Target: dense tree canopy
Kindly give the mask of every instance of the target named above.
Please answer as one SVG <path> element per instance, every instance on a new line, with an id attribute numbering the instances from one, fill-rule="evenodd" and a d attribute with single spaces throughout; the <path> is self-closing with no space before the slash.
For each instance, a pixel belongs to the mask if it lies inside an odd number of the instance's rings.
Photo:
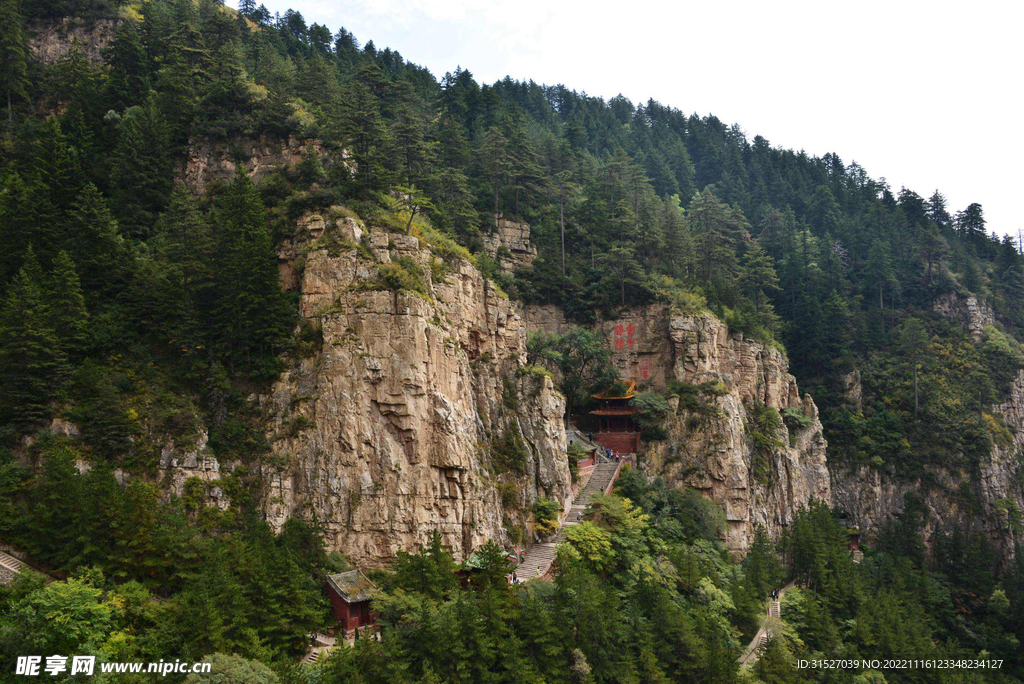
<path id="1" fill-rule="evenodd" d="M 786 596 L 787 631 L 770 644 L 752 675 L 763 682 L 1017 681 L 1024 628 L 1024 553 L 1000 569 L 986 536 L 974 528 L 941 531 L 926 550 L 914 506 L 880 533 L 878 547 L 858 566 L 849 559 L 845 530 L 821 505 L 802 512 L 778 546 L 761 531 L 741 563 L 722 549 L 722 512 L 699 495 L 629 472 L 614 497 L 601 498 L 560 549 L 555 582 L 508 587 L 502 551 L 490 544 L 470 585 L 460 586 L 451 553 L 439 543 L 402 553 L 380 581 L 381 640 L 362 640 L 314 672 L 294 669 L 311 633 L 329 624 L 322 577 L 345 563 L 325 553 L 318 525 L 291 521 L 276 535 L 260 516 L 266 435 L 251 396 L 276 378 L 286 358 L 314 342 L 278 283 L 277 248 L 304 212 L 341 206 L 372 224 L 417 235 L 449 258 L 469 258 L 511 298 L 560 306 L 573 326 L 565 335 L 530 338 L 527 363 L 555 369 L 572 413 L 584 410 L 590 391 L 615 380 L 600 338 L 586 326 L 621 309 L 659 302 L 679 313 L 714 312 L 734 330 L 788 351 L 794 372 L 821 407 L 830 460 L 894 477 L 914 477 L 934 465 L 974 474 L 994 447 L 1012 439 L 991 406 L 1005 398 L 1024 363 L 1024 259 L 1014 241 L 989 234 L 981 205 L 949 208 L 942 194 L 893 189 L 854 162 L 782 149 L 711 116 L 688 115 L 655 101 L 602 100 L 566 88 L 509 79 L 483 85 L 461 67 L 438 79 L 397 52 L 305 20 L 296 10 L 277 15 L 249 0 L 235 11 L 214 0 L 0 0 L 0 388 L 0 533 L 57 575 L 50 585 L 29 577 L 0 592 L 0 669 L 15 655 L 52 649 L 116 660 L 207 657 L 222 666 L 223 681 L 588 682 L 738 681 L 737 649 L 756 631 L 767 593 L 791 575 L 803 584 Z M 210 506 L 208 482 L 189 481 L 182 497 L 165 497 L 153 482 L 163 442 L 190 445 L 206 438 L 213 453 L 240 466 L 222 481 L 232 506 Z M 812 657 L 978 657 L 1004 658 L 1000 672 L 797 672 L 794 659 Z M 115 19 L 113 34 L 98 63 L 73 44 L 55 64 L 37 64 L 28 50 L 29 26 L 67 16 L 79 22 Z M 498 217 L 528 223 L 538 254 L 532 268 L 508 274 L 482 248 Z M 250 144 L 291 138 L 306 146 L 302 163 L 252 180 Z M 227 149 L 238 173 L 198 191 L 187 162 L 213 148 Z M 971 296 L 993 312 L 982 328 L 969 330 L 935 309 L 963 307 Z M 396 263 L 380 276 L 409 290 L 422 287 L 415 265 Z M 645 393 L 637 399 L 651 431 L 665 398 Z M 56 417 L 81 428 L 72 437 L 43 430 Z M 963 490 L 958 501 L 971 511 L 976 494 Z M 1021 523 L 1007 498 L 1007 524 Z"/>

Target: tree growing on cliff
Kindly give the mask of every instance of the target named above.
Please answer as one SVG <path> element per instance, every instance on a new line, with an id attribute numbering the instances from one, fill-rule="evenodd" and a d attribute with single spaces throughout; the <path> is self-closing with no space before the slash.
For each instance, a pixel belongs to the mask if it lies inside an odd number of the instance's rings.
<path id="1" fill-rule="evenodd" d="M 165 206 L 172 187 L 172 163 L 168 153 L 169 141 L 164 121 L 154 101 L 150 99 L 143 104 L 131 107 L 126 111 L 118 127 L 118 142 L 113 153 L 114 168 L 112 173 L 114 206 L 121 228 L 131 237 L 147 237 L 152 234 L 156 218 Z"/>
<path id="2" fill-rule="evenodd" d="M 25 38 L 22 28 L 22 19 L 18 5 L 18 0 L 0 0 L 0 89 L 6 96 L 8 122 L 13 122 L 12 101 L 14 96 L 25 96 L 28 83 L 27 72 L 27 50 Z"/>
<path id="3" fill-rule="evenodd" d="M 54 261 L 48 308 L 50 324 L 60 342 L 63 352 L 69 356 L 79 354 L 84 350 L 89 338 L 88 322 L 89 316 L 87 312 L 80 282 L 73 262 L 67 252 L 61 250 Z"/>
<path id="4" fill-rule="evenodd" d="M 217 244 L 214 254 L 214 274 L 216 295 L 212 313 L 216 342 L 229 366 L 255 376 L 264 377 L 277 371 L 276 354 L 287 333 L 291 315 L 285 296 L 279 287 L 276 257 L 267 228 L 264 206 L 244 168 L 239 167 L 232 183 L 226 190 L 215 213 L 214 222 L 217 228 Z"/>
<path id="5" fill-rule="evenodd" d="M 12 427 L 21 432 L 41 423 L 50 416 L 50 402 L 58 385 L 64 361 L 59 342 L 52 328 L 49 310 L 44 301 L 40 269 L 31 250 L 24 265 L 8 288 L 0 315 L 0 383 L 5 388 L 0 399 L 0 411 Z"/>
<path id="6" fill-rule="evenodd" d="M 562 376 L 561 391 L 566 396 L 567 414 L 566 419 L 570 420 L 574 410 L 580 410 L 589 400 L 589 390 L 599 386 L 608 386 L 618 377 L 610 362 L 610 354 L 607 343 L 599 334 L 580 327 L 572 327 L 559 341 L 558 346 L 560 354 L 560 369 Z"/>
<path id="7" fill-rule="evenodd" d="M 129 107 L 143 103 L 149 98 L 150 83 L 149 64 L 138 25 L 135 21 L 128 20 L 119 25 L 105 53 L 105 61 L 108 66 L 107 87 L 107 95 L 108 107 L 119 112 Z"/>

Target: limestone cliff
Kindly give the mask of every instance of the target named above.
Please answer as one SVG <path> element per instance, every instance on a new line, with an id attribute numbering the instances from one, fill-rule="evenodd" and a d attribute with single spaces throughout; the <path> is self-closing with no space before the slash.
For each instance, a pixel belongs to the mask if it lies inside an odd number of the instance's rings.
<path id="1" fill-rule="evenodd" d="M 956 527 L 976 529 L 985 533 L 1004 558 L 1013 558 L 1016 543 L 1024 542 L 1021 513 L 1024 508 L 1024 369 L 1018 375 L 1006 401 L 992 407 L 992 414 L 1001 416 L 1007 430 L 993 445 L 989 455 L 979 464 L 976 472 L 927 465 L 920 476 L 911 480 L 897 478 L 866 466 L 853 469 L 832 463 L 832 478 L 835 509 L 849 519 L 850 524 L 863 530 L 870 536 L 878 532 L 887 519 L 901 515 L 910 497 L 915 497 L 923 508 L 924 516 L 923 536 L 927 544 L 937 529 L 949 531 Z"/>
<path id="2" fill-rule="evenodd" d="M 35 59 L 44 65 L 56 64 L 77 48 L 92 64 L 102 63 L 102 53 L 112 39 L 119 23 L 119 20 L 105 19 L 90 21 L 72 18 L 63 18 L 58 20 L 36 22 L 28 27 L 27 40 L 30 52 Z"/>
<path id="3" fill-rule="evenodd" d="M 436 529 L 461 558 L 490 538 L 502 543 L 518 542 L 528 504 L 539 496 L 564 502 L 570 493 L 563 423 L 564 401 L 547 376 L 522 372 L 526 330 L 517 308 L 469 263 L 458 258 L 444 263 L 414 237 L 369 229 L 350 217 L 326 221 L 306 217 L 302 223 L 314 230 L 288 249 L 304 257 L 304 266 L 298 279 L 300 316 L 323 337 L 319 350 L 293 362 L 262 402 L 270 417 L 275 466 L 265 466 L 267 514 L 276 525 L 293 515 L 315 518 L 326 525 L 328 545 L 362 566 L 383 566 L 398 550 L 416 548 Z M 378 289 L 379 267 L 396 262 L 421 274 L 422 292 Z"/>
<path id="4" fill-rule="evenodd" d="M 959 322 L 977 343 L 983 339 L 985 326 L 994 324 L 995 320 L 994 312 L 985 300 L 980 301 L 973 295 L 962 296 L 955 293 L 947 293 L 938 297 L 932 305 L 935 312 Z"/>
<path id="5" fill-rule="evenodd" d="M 911 496 L 916 498 L 924 512 L 924 537 L 927 544 L 937 529 L 948 531 L 955 527 L 979 529 L 985 533 L 1005 558 L 1013 557 L 1016 543 L 1022 541 L 1022 512 L 1024 508 L 1024 406 L 1024 371 L 1020 371 L 1005 401 L 991 407 L 990 413 L 1004 424 L 1006 430 L 996 429 L 996 438 L 989 454 L 973 472 L 934 465 L 926 466 L 918 477 L 909 480 L 895 477 L 868 466 L 851 468 L 839 463 L 831 464 L 835 508 L 854 526 L 861 528 L 870 536 L 878 531 L 888 519 L 902 514 Z M 937 297 L 932 306 L 933 311 L 959 323 L 976 343 L 985 340 L 985 328 L 995 323 L 994 312 L 987 302 L 969 294 L 946 293 Z M 862 394 L 859 371 L 844 378 L 847 399 L 856 406 L 860 406 Z"/>
<path id="6" fill-rule="evenodd" d="M 794 513 L 814 498 L 831 502 L 831 486 L 826 461 L 826 444 L 814 402 L 809 395 L 801 397 L 784 355 L 776 349 L 732 332 L 713 315 L 675 315 L 664 305 L 654 305 L 630 311 L 597 325 L 607 339 L 621 377 L 637 379 L 640 389 L 664 390 L 672 381 L 710 388 L 693 401 L 670 400 L 673 411 L 666 423 L 667 439 L 643 443 L 638 463 L 651 475 L 662 475 L 680 486 L 692 486 L 722 506 L 728 523 L 725 540 L 731 551 L 745 552 L 757 525 L 764 525 L 775 537 L 792 520 Z M 751 411 L 763 407 L 776 411 L 793 409 L 803 417 L 794 433 L 781 421 L 768 449 L 759 449 L 751 438 Z M 530 326 L 557 331 L 568 327 L 557 311 L 550 307 L 533 307 L 526 312 Z"/>
<path id="7" fill-rule="evenodd" d="M 297 166 L 308 151 L 313 150 L 327 162 L 347 163 L 347 154 L 341 151 L 333 152 L 327 151 L 319 141 L 314 139 L 302 139 L 292 136 L 285 138 L 263 134 L 256 138 L 239 138 L 228 143 L 206 139 L 198 140 L 191 143 L 180 172 L 185 184 L 195 193 L 202 194 L 212 182 L 229 182 L 239 166 L 243 167 L 256 183 L 282 168 Z"/>
<path id="8" fill-rule="evenodd" d="M 502 215 L 498 214 L 495 219 L 495 225 L 492 232 L 485 232 L 482 239 L 484 247 L 489 256 L 497 261 L 500 267 L 507 272 L 531 268 L 537 254 L 537 249 L 530 241 L 531 228 L 528 224 L 515 222 L 505 219 Z"/>

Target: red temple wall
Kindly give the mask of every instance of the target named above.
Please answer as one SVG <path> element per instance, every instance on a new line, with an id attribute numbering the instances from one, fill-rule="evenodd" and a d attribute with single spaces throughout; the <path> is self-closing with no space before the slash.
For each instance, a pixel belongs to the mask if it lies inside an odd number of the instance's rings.
<path id="1" fill-rule="evenodd" d="M 603 446 L 623 454 L 633 453 L 637 451 L 639 442 L 639 433 L 633 432 L 600 432 L 596 437 L 596 441 Z"/>

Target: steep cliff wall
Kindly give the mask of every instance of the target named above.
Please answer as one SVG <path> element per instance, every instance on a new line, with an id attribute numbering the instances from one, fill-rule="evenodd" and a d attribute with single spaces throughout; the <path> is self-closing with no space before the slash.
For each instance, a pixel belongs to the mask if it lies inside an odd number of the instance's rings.
<path id="1" fill-rule="evenodd" d="M 56 64 L 73 50 L 78 49 L 93 64 L 101 64 L 103 51 L 112 40 L 119 21 L 111 19 L 88 21 L 71 18 L 65 18 L 57 20 L 35 23 L 28 27 L 27 40 L 30 52 L 35 59 L 44 65 Z"/>
<path id="2" fill-rule="evenodd" d="M 956 527 L 979 530 L 985 533 L 1005 558 L 1013 558 L 1016 544 L 1024 540 L 1022 515 L 1024 502 L 1024 371 L 1020 371 L 1005 401 L 991 407 L 989 413 L 1002 422 L 1007 430 L 995 429 L 997 437 L 988 456 L 973 470 L 928 465 L 914 479 L 899 478 L 867 466 L 850 468 L 840 463 L 831 463 L 835 507 L 847 516 L 851 525 L 859 527 L 870 536 L 881 528 L 887 519 L 901 515 L 907 506 L 908 497 L 913 497 L 924 510 L 923 533 L 927 544 L 937 529 L 948 531 Z M 994 312 L 987 302 L 974 296 L 949 293 L 939 296 L 933 303 L 933 311 L 958 323 L 978 343 L 984 341 L 986 327 L 995 324 Z M 862 394 L 859 372 L 844 377 L 847 399 L 856 406 L 860 406 Z"/>
<path id="3" fill-rule="evenodd" d="M 564 502 L 569 494 L 563 415 L 565 403 L 547 376 L 521 373 L 526 331 L 518 310 L 467 262 L 458 259 L 443 266 L 415 237 L 364 229 L 352 218 L 324 223 L 306 219 L 305 224 L 317 226 L 321 236 L 305 248 L 292 249 L 305 255 L 299 289 L 301 316 L 323 334 L 318 352 L 294 362 L 263 402 L 271 418 L 275 466 L 266 466 L 269 520 L 279 525 L 290 515 L 314 517 L 326 524 L 328 544 L 362 566 L 382 566 L 400 549 L 416 548 L 436 529 L 461 557 L 489 539 L 513 543 L 525 519 L 524 509 L 539 496 Z M 420 266 L 425 292 L 374 290 L 379 265 L 398 262 Z"/>
<path id="4" fill-rule="evenodd" d="M 1024 507 L 1024 370 L 1018 374 L 1007 401 L 992 407 L 992 414 L 1001 416 L 1008 430 L 993 446 L 988 456 L 979 463 L 976 472 L 927 465 L 918 478 L 910 480 L 893 477 L 868 466 L 851 469 L 837 463 L 831 465 L 835 509 L 846 515 L 851 525 L 859 527 L 870 536 L 879 531 L 887 519 L 903 514 L 909 497 L 914 497 L 923 508 L 924 538 L 929 545 L 936 529 L 949 531 L 955 528 L 980 530 L 986 534 L 1004 558 L 1013 558 L 1016 544 L 1024 541 L 1021 515 Z"/>
<path id="5" fill-rule="evenodd" d="M 674 315 L 663 304 L 630 311 L 598 325 L 613 352 L 612 359 L 622 377 L 636 379 L 641 389 L 664 390 L 672 380 L 690 385 L 709 384 L 691 400 L 671 399 L 672 412 L 665 425 L 668 439 L 643 443 L 639 463 L 651 475 L 662 475 L 678 485 L 697 488 L 723 508 L 727 521 L 726 543 L 733 552 L 745 552 L 757 525 L 763 525 L 776 536 L 812 498 L 831 502 L 831 487 L 826 461 L 826 445 L 816 407 L 809 394 L 801 398 L 794 377 L 788 373 L 788 363 L 780 351 L 727 330 L 727 326 L 709 314 L 693 316 Z M 751 410 L 797 410 L 806 424 L 791 434 L 785 423 L 780 423 L 767 448 L 758 448 L 750 434 L 753 429 Z M 529 326 L 562 332 L 568 327 L 558 311 L 548 306 L 527 309 Z"/>
<path id="6" fill-rule="evenodd" d="M 973 295 L 962 296 L 955 293 L 947 293 L 938 297 L 932 306 L 935 312 L 959 322 L 976 342 L 983 339 L 985 326 L 994 324 L 995 320 L 994 312 L 985 300 L 980 301 Z"/>
<path id="7" fill-rule="evenodd" d="M 530 242 L 530 235 L 531 229 L 529 224 L 515 222 L 505 219 L 500 214 L 496 216 L 494 232 L 485 232 L 482 237 L 484 247 L 489 256 L 497 260 L 500 267 L 507 272 L 531 268 L 537 254 L 537 248 Z"/>
<path id="8" fill-rule="evenodd" d="M 227 143 L 205 139 L 192 141 L 181 170 L 181 175 L 188 188 L 198 194 L 202 194 L 211 182 L 229 182 L 240 164 L 256 183 L 282 168 L 297 166 L 309 150 L 313 150 L 328 163 L 337 162 L 346 163 L 347 154 L 343 152 L 330 153 L 318 140 L 292 137 L 283 138 L 264 134 L 254 139 L 240 138 Z"/>

